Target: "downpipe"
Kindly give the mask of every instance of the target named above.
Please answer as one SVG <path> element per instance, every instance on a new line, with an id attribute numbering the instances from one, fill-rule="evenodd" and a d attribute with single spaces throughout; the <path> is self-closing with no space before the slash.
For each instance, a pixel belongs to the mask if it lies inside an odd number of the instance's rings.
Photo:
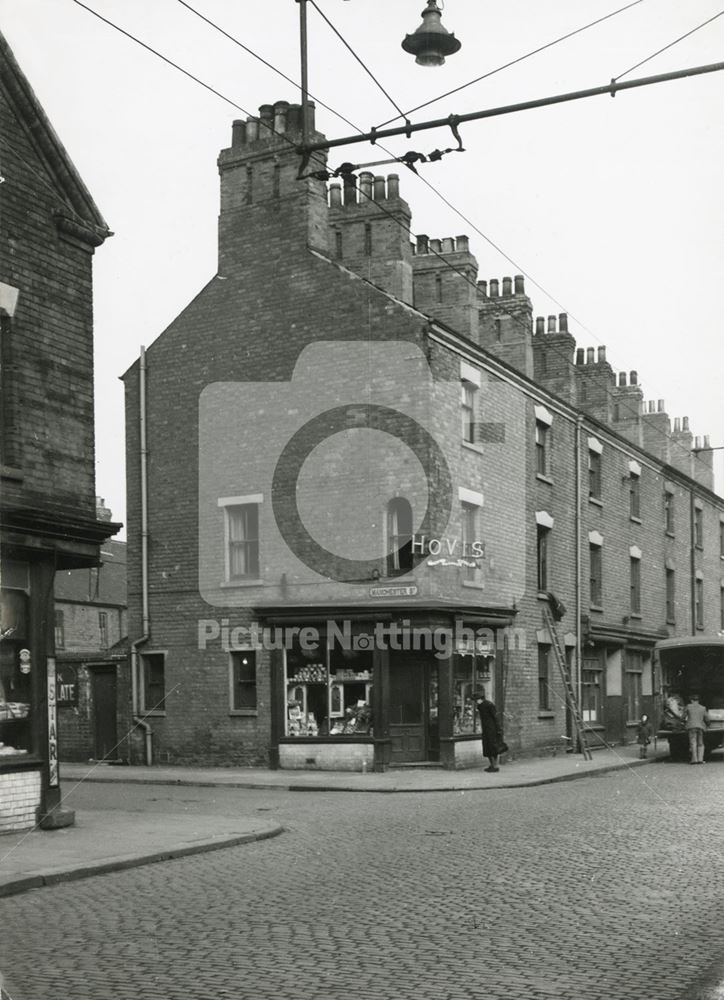
<path id="1" fill-rule="evenodd" d="M 140 682 L 138 648 L 150 639 L 150 623 L 148 585 L 148 504 L 147 459 L 146 394 L 146 351 L 143 345 L 140 350 L 139 365 L 139 415 L 141 498 L 141 564 L 142 586 L 142 636 L 131 643 L 132 722 L 144 732 L 145 760 L 147 767 L 153 764 L 153 733 L 150 724 L 140 716 L 139 694 Z"/>

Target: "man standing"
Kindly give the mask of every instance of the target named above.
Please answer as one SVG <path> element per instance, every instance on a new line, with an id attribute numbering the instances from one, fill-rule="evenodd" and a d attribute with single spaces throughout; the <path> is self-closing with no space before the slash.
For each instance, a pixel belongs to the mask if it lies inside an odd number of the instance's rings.
<path id="1" fill-rule="evenodd" d="M 685 709 L 685 723 L 689 738 L 691 764 L 703 764 L 704 746 L 703 734 L 709 719 L 707 709 L 699 703 L 699 694 L 691 693 L 690 702 Z"/>

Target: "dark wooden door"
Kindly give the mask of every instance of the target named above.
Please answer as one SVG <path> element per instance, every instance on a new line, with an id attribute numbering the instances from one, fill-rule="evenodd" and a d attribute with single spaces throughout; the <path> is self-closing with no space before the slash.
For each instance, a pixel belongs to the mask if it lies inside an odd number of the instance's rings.
<path id="1" fill-rule="evenodd" d="M 94 723 L 94 757 L 98 760 L 117 758 L 117 729 L 116 712 L 117 700 L 115 667 L 108 668 L 97 668 L 92 670 L 93 719 Z"/>
<path id="2" fill-rule="evenodd" d="M 424 712 L 424 685 L 425 671 L 424 662 L 419 658 L 401 653 L 392 653 L 390 657 L 389 676 L 389 707 L 391 750 L 391 763 L 403 763 L 426 760 L 426 746 Z"/>

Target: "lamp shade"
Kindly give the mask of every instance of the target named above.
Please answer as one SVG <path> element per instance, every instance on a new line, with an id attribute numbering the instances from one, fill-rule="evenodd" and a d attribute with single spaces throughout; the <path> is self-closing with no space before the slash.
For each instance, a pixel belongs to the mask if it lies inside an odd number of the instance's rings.
<path id="1" fill-rule="evenodd" d="M 422 13 L 422 22 L 413 34 L 407 34 L 401 44 L 403 49 L 416 57 L 416 63 L 425 66 L 441 66 L 445 61 L 445 57 L 456 53 L 461 47 L 461 42 L 456 39 L 453 33 L 448 32 L 441 22 L 441 11 L 437 4 L 437 0 L 428 0 L 427 7 Z"/>

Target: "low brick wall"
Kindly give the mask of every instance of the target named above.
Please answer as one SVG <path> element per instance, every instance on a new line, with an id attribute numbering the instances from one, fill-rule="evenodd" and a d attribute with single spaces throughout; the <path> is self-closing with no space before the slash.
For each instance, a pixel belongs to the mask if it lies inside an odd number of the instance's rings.
<path id="1" fill-rule="evenodd" d="M 30 829 L 36 824 L 41 792 L 40 771 L 0 772 L 0 833 Z"/>
<path id="2" fill-rule="evenodd" d="M 344 743 L 318 743 L 310 742 L 302 744 L 280 744 L 279 749 L 279 760 L 281 769 L 331 770 L 338 771 L 372 771 L 374 762 L 374 744 Z"/>

